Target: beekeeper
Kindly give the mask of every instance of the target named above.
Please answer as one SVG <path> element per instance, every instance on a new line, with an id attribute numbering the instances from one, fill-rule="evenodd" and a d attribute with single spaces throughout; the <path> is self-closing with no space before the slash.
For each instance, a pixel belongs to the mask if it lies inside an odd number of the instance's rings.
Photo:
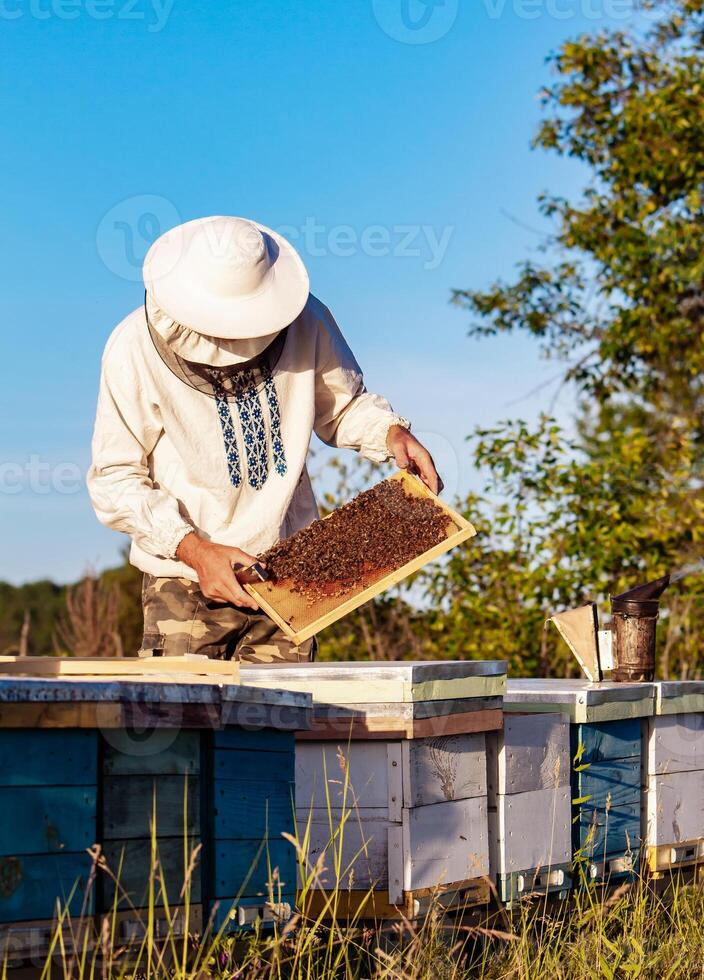
<path id="1" fill-rule="evenodd" d="M 439 479 L 430 455 L 384 398 L 366 391 L 359 366 L 327 307 L 309 292 L 309 278 L 300 256 L 284 238 L 265 226 L 240 218 L 219 216 L 190 221 L 165 233 L 151 247 L 144 262 L 145 303 L 117 326 L 105 346 L 88 487 L 99 521 L 132 537 L 130 561 L 143 572 L 144 637 L 142 651 L 173 655 L 193 653 L 263 662 L 312 658 L 312 642 L 295 648 L 242 587 L 234 571 L 250 565 L 257 554 L 316 519 L 318 513 L 305 462 L 313 431 L 328 445 L 355 450 L 378 463 L 393 458 L 399 467 L 415 469 L 432 490 L 439 490 Z"/>

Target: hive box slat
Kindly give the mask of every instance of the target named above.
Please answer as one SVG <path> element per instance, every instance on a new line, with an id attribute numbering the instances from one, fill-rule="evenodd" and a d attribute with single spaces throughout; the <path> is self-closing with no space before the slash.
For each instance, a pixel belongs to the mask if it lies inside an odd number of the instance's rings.
<path id="1" fill-rule="evenodd" d="M 650 776 L 647 811 L 647 844 L 652 845 L 675 844 L 699 838 L 704 838 L 704 770 L 668 773 Z"/>
<path id="2" fill-rule="evenodd" d="M 648 773 L 652 775 L 676 772 L 688 772 L 704 769 L 704 713 L 675 714 L 656 717 L 651 723 L 648 741 Z"/>
<path id="3" fill-rule="evenodd" d="M 485 733 L 457 734 L 403 742 L 401 746 L 403 773 L 403 802 L 406 807 L 420 807 L 435 803 L 485 796 L 487 792 L 486 737 Z"/>
<path id="4" fill-rule="evenodd" d="M 177 775 L 196 774 L 200 772 L 200 740 L 194 737 L 192 731 L 176 731 L 169 729 L 152 732 L 146 741 L 140 733 L 122 729 L 109 732 L 103 741 L 102 756 L 102 770 L 105 777 L 139 775 Z"/>
<path id="5" fill-rule="evenodd" d="M 120 879 L 118 887 L 108 875 L 102 875 L 102 910 L 107 913 L 112 907 L 116 888 L 118 892 L 117 908 L 121 909 L 146 908 L 149 904 L 149 883 L 152 851 L 150 839 L 105 839 L 103 846 L 105 860 L 112 871 Z M 200 842 L 196 837 L 184 839 L 174 836 L 157 840 L 159 866 L 154 883 L 154 907 L 163 907 L 168 899 L 168 905 L 179 905 L 187 866 L 184 856 L 184 850 L 189 857 Z M 201 876 L 199 870 L 192 876 L 190 896 L 193 903 L 200 903 L 202 895 Z M 166 897 L 161 890 L 161 878 L 163 874 Z"/>
<path id="6" fill-rule="evenodd" d="M 589 857 L 600 859 L 606 856 L 615 856 L 631 851 L 637 852 L 640 845 L 641 833 L 641 822 L 640 801 L 615 807 L 608 810 L 584 807 L 580 810 L 579 835 L 579 844 Z"/>
<path id="7" fill-rule="evenodd" d="M 572 858 L 571 802 L 569 785 L 504 795 L 499 793 L 489 814 L 489 827 L 491 846 L 491 873 L 495 878 L 521 872 L 528 876 L 536 869 L 569 868 Z"/>
<path id="8" fill-rule="evenodd" d="M 159 838 L 193 836 L 200 832 L 200 782 L 197 776 L 162 775 L 131 775 L 127 786 L 124 779 L 117 777 L 105 777 L 102 784 L 103 796 L 103 833 L 105 839 L 122 838 L 148 838 L 153 817 Z"/>
<path id="9" fill-rule="evenodd" d="M 446 889 L 460 882 L 489 874 L 489 865 L 486 796 L 449 801 L 411 808 L 404 808 L 402 821 L 404 870 L 403 879 L 404 890 L 413 894 L 428 889 Z"/>
<path id="10" fill-rule="evenodd" d="M 627 718 L 600 723 L 598 722 L 573 726 L 572 753 L 580 766 L 594 765 L 613 760 L 640 759 L 642 739 L 640 718 Z"/>
<path id="11" fill-rule="evenodd" d="M 630 803 L 639 803 L 641 798 L 641 769 L 640 758 L 614 759 L 576 769 L 574 782 L 576 795 L 584 804 L 602 808 L 609 804 L 614 807 Z"/>
<path id="12" fill-rule="evenodd" d="M 487 758 L 489 787 L 492 794 L 512 794 L 569 785 L 571 769 L 568 716 L 559 714 L 515 714 L 506 714 L 502 731 L 487 735 Z"/>
<path id="13" fill-rule="evenodd" d="M 96 784 L 97 749 L 95 732 L 80 730 L 69 730 L 47 738 L 45 733 L 33 730 L 23 731 L 6 730 L 0 732 L 0 753 L 3 763 L 0 767 L 0 786 L 36 786 L 55 785 L 62 786 L 87 786 Z"/>
<path id="14" fill-rule="evenodd" d="M 95 843 L 96 831 L 95 819 L 96 799 L 96 786 L 32 786 L 28 787 L 0 787 L 0 838 L 6 846 L 10 841 L 15 854 L 22 855 L 58 852 L 81 852 Z"/>
<path id="15" fill-rule="evenodd" d="M 0 923 L 10 923 L 31 920 L 50 920 L 55 913 L 57 897 L 61 902 L 63 908 L 67 908 L 72 916 L 79 915 L 82 909 L 91 915 L 93 909 L 92 896 L 86 903 L 84 896 L 91 868 L 91 860 L 85 852 L 75 853 L 53 853 L 38 855 L 0 856 L 0 872 L 3 882 L 3 889 L 0 893 Z"/>
<path id="16" fill-rule="evenodd" d="M 295 789 L 296 808 L 300 812 L 305 812 L 307 808 L 323 811 L 329 808 L 338 809 L 360 807 L 366 809 L 385 810 L 388 819 L 399 821 L 403 802 L 401 743 L 373 741 L 369 742 L 356 742 L 340 747 L 331 742 L 303 742 L 297 745 L 296 754 Z"/>

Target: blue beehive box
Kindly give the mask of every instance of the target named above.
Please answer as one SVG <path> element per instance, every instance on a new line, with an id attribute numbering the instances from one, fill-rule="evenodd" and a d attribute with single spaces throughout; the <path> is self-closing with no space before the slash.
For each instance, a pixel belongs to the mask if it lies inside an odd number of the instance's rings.
<path id="1" fill-rule="evenodd" d="M 14 957 L 47 944 L 58 904 L 76 918 L 115 913 L 121 930 L 118 940 L 140 938 L 140 908 L 185 905 L 184 878 L 188 879 L 189 919 L 183 928 L 196 933 L 210 917 L 216 928 L 243 928 L 258 918 L 270 921 L 292 908 L 295 900 L 295 850 L 283 835 L 294 833 L 293 780 L 295 731 L 309 726 L 311 698 L 305 694 L 272 691 L 218 683 L 170 683 L 165 681 L 15 678 L 0 678 L 0 942 Z M 88 849 L 96 846 L 111 872 L 96 870 Z M 161 871 L 149 880 L 155 852 Z"/>

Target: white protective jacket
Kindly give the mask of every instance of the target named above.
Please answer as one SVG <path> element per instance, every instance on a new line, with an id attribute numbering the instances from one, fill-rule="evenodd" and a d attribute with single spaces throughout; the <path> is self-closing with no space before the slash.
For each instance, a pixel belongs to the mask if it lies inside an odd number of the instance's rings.
<path id="1" fill-rule="evenodd" d="M 269 379 L 236 399 L 222 400 L 191 387 L 168 368 L 152 340 L 143 307 L 133 312 L 114 330 L 105 347 L 88 485 L 91 500 L 101 523 L 132 536 L 130 559 L 137 568 L 155 575 L 197 578 L 194 570 L 174 558 L 178 543 L 192 530 L 211 540 L 258 554 L 319 516 L 305 463 L 313 430 L 328 445 L 358 450 L 366 458 L 381 462 L 389 458 L 385 440 L 391 424 L 409 425 L 393 412 L 386 399 L 366 391 L 361 370 L 328 309 L 311 294 L 304 310 L 289 328 L 282 353 Z"/>

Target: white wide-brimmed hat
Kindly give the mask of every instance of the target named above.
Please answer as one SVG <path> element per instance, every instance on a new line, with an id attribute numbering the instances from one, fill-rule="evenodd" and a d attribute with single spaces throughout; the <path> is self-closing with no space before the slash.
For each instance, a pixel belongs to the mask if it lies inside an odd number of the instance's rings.
<path id="1" fill-rule="evenodd" d="M 207 337 L 237 340 L 269 337 L 293 322 L 305 306 L 309 293 L 309 278 L 302 260 L 294 248 L 280 235 L 263 225 L 239 217 L 215 216 L 191 221 L 169 230 L 153 243 L 145 258 L 143 274 L 147 293 L 157 306 L 178 324 Z"/>

